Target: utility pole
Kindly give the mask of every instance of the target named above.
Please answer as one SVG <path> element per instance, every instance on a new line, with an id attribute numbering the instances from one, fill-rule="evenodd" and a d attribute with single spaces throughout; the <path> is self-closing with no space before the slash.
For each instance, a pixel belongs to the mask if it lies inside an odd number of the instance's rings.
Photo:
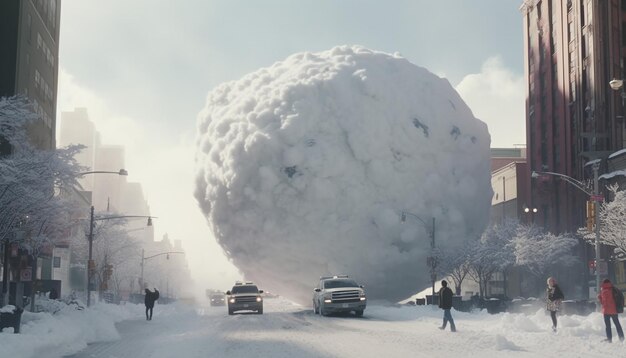
<path id="1" fill-rule="evenodd" d="M 599 178 L 598 173 L 600 165 L 599 161 L 593 164 L 594 183 L 593 181 L 594 189 L 594 196 L 593 200 L 597 202 L 594 203 L 595 230 L 595 241 L 596 263 L 595 267 L 596 271 L 596 294 L 600 294 L 600 287 L 601 283 L 600 279 L 600 265 L 601 259 L 600 232 L 599 207 L 598 203 L 599 191 Z"/>
<path id="2" fill-rule="evenodd" d="M 145 259 L 144 257 L 145 251 L 142 247 L 141 271 L 141 275 L 139 291 L 140 294 L 143 293 L 143 290 L 145 286 L 144 281 L 144 263 Z"/>
<path id="3" fill-rule="evenodd" d="M 87 307 L 90 307 L 91 288 L 93 272 L 95 266 L 92 259 L 93 237 L 94 219 L 94 206 L 92 205 L 90 209 L 90 219 L 88 241 L 88 261 L 87 288 Z"/>

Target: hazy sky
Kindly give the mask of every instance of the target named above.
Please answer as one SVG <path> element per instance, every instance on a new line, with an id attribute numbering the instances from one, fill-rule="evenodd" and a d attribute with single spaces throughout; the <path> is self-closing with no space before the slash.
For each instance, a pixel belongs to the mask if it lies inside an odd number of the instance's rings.
<path id="1" fill-rule="evenodd" d="M 375 50 L 401 54 L 412 62 L 448 79 L 479 118 L 487 123 L 492 137 L 492 148 L 525 143 L 524 124 L 523 47 L 520 0 L 384 0 L 210 0 L 186 1 L 142 0 L 125 1 L 63 0 L 61 8 L 61 21 L 59 91 L 59 111 L 71 110 L 75 107 L 86 107 L 106 143 L 126 145 L 128 180 L 141 182 L 154 215 L 160 216 L 154 227 L 158 237 L 167 231 L 172 239 L 182 239 L 195 277 L 200 284 L 226 288 L 236 276 L 212 238 L 192 196 L 193 165 L 196 116 L 203 105 L 208 92 L 221 82 L 234 80 L 261 67 L 268 66 L 296 52 L 325 50 L 342 44 L 358 44 Z"/>

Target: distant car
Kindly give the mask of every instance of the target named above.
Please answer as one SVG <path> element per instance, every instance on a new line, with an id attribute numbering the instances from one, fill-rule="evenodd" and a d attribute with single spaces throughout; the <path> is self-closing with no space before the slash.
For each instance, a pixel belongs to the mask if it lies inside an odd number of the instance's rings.
<path id="1" fill-rule="evenodd" d="M 313 294 L 313 302 L 314 312 L 324 316 L 333 313 L 346 313 L 353 312 L 359 317 L 363 315 L 367 302 L 364 288 L 354 280 L 345 275 L 320 277 L 318 287 L 315 288 Z"/>
<path id="2" fill-rule="evenodd" d="M 226 304 L 226 300 L 225 295 L 223 292 L 214 292 L 209 295 L 209 299 L 211 307 L 212 306 L 223 306 Z"/>
<path id="3" fill-rule="evenodd" d="M 255 311 L 259 314 L 263 314 L 263 299 L 261 295 L 264 291 L 259 289 L 253 282 L 236 282 L 230 291 L 226 291 L 228 306 L 228 313 L 231 315 L 238 311 L 248 310 Z"/>

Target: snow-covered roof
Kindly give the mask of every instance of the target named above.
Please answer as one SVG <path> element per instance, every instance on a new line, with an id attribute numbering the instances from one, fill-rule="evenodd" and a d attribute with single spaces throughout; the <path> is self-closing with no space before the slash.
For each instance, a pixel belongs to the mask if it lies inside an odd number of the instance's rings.
<path id="1" fill-rule="evenodd" d="M 585 167 L 589 165 L 592 165 L 596 163 L 600 163 L 601 161 L 601 159 L 594 159 L 596 160 L 592 160 L 584 164 Z"/>
<path id="2" fill-rule="evenodd" d="M 599 175 L 599 179 L 610 179 L 616 176 L 626 176 L 626 170 L 617 170 L 612 172 L 604 174 L 600 176 Z"/>
<path id="3" fill-rule="evenodd" d="M 622 150 L 617 151 L 611 154 L 610 154 L 608 158 L 610 159 L 618 156 L 622 154 L 626 153 L 626 149 L 622 149 Z"/>

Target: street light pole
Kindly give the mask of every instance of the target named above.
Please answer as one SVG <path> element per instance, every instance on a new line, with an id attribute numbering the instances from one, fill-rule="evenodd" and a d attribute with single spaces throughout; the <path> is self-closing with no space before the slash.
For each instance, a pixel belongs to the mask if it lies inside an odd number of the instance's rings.
<path id="1" fill-rule="evenodd" d="M 594 177 L 593 182 L 593 193 L 586 189 L 583 183 L 573 178 L 563 174 L 551 172 L 539 172 L 533 171 L 531 174 L 531 178 L 536 178 L 542 175 L 550 175 L 557 176 L 563 179 L 585 193 L 591 200 L 596 202 L 600 201 L 599 184 L 599 178 L 600 160 L 593 161 L 592 168 Z M 595 226 L 594 230 L 595 236 L 595 269 L 596 291 L 597 295 L 600 291 L 600 284 L 601 280 L 599 266 L 600 268 L 601 257 L 600 230 L 599 209 L 599 205 L 595 204 L 594 208 Z"/>
<path id="2" fill-rule="evenodd" d="M 91 282 L 94 269 L 95 271 L 95 266 L 92 260 L 93 233 L 94 221 L 94 207 L 95 206 L 91 205 L 90 212 L 90 223 L 88 239 L 89 243 L 88 261 L 87 286 L 87 306 L 90 307 L 91 287 Z M 116 172 L 112 171 L 92 171 L 77 173 L 77 176 L 82 176 L 90 174 L 114 174 L 122 176 L 128 176 L 128 171 L 124 169 L 120 169 L 120 170 Z"/>
<path id="3" fill-rule="evenodd" d="M 95 207 L 91 206 L 90 222 L 89 237 L 88 235 L 89 245 L 88 272 L 87 279 L 87 307 L 90 307 L 91 287 L 92 279 L 95 268 L 95 264 L 92 259 L 93 235 L 93 229 L 96 221 L 116 219 L 129 218 L 148 218 L 147 226 L 152 226 L 152 218 L 158 218 L 155 216 L 142 216 L 136 215 L 116 216 L 102 217 L 98 218 L 94 218 L 94 208 Z"/>
<path id="4" fill-rule="evenodd" d="M 94 216 L 94 206 L 92 205 L 90 209 L 90 220 L 88 242 L 89 246 L 88 253 L 88 265 L 87 271 L 88 269 L 87 282 L 87 307 L 91 306 L 90 305 L 91 289 L 91 283 L 95 268 L 95 264 L 93 263 L 92 256 L 93 238 Z"/>
<path id="5" fill-rule="evenodd" d="M 600 294 L 600 273 L 599 266 L 601 258 L 600 245 L 600 222 L 598 214 L 599 214 L 599 205 L 596 203 L 594 206 L 595 228 L 595 241 L 596 263 L 595 267 L 596 275 L 596 294 Z M 599 162 L 595 162 L 592 167 L 594 175 L 594 194 L 596 199 L 599 195 L 599 179 L 598 173 L 600 164 Z"/>
<path id="6" fill-rule="evenodd" d="M 436 304 L 434 299 L 435 293 L 436 271 L 435 271 L 438 263 L 434 253 L 435 247 L 435 232 L 436 228 L 435 221 L 435 217 L 432 218 L 432 226 L 429 228 L 425 221 L 418 216 L 412 213 L 406 211 L 402 211 L 401 216 L 401 222 L 406 222 L 406 215 L 410 215 L 418 220 L 423 224 L 425 228 L 430 229 L 429 235 L 431 239 L 430 245 L 431 247 L 431 255 L 427 259 L 427 264 L 430 269 L 431 280 L 432 300 L 432 304 Z"/>
<path id="7" fill-rule="evenodd" d="M 163 252 L 147 257 L 145 257 L 145 251 L 146 250 L 142 249 L 141 269 L 141 273 L 140 282 L 141 280 L 140 292 L 140 294 L 145 287 L 144 278 L 144 271 L 145 261 L 149 259 L 164 255 L 167 255 L 167 259 L 169 260 L 169 254 L 185 254 L 185 252 L 179 251 L 171 251 Z"/>

